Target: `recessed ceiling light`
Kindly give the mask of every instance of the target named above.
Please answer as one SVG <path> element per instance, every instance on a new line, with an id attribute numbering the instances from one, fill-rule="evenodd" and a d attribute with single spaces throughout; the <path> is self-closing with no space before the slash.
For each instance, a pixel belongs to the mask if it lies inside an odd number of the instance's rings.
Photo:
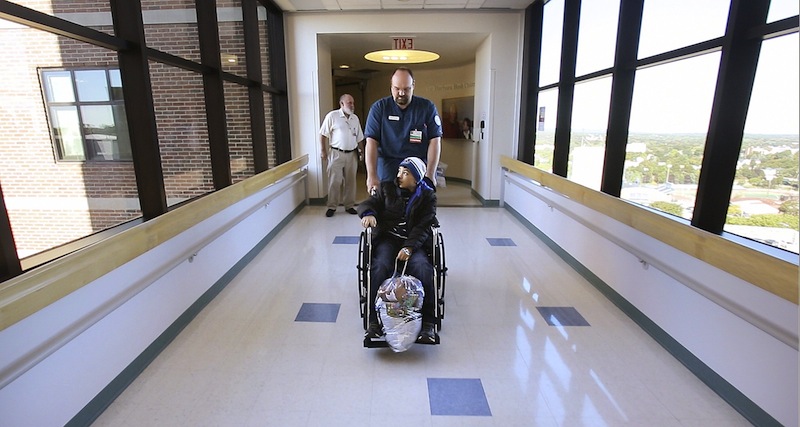
<path id="1" fill-rule="evenodd" d="M 436 53 L 422 50 L 383 50 L 379 51 L 376 51 L 365 54 L 365 59 L 375 62 L 384 63 L 422 63 L 434 61 L 440 58 L 440 55 Z"/>

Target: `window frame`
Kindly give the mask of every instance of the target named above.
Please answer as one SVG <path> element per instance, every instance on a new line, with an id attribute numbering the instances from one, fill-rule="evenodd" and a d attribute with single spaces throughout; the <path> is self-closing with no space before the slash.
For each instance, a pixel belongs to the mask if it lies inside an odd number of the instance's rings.
<path id="1" fill-rule="evenodd" d="M 41 67 L 37 70 L 39 75 L 43 102 L 55 161 L 59 163 L 110 163 L 132 162 L 130 133 L 124 138 L 127 143 L 127 158 L 103 158 L 96 149 L 92 147 L 90 141 L 87 137 L 82 107 L 110 106 L 117 136 L 121 127 L 127 131 L 127 119 L 125 113 L 125 101 L 120 91 L 118 98 L 113 93 L 111 74 L 113 71 L 120 72 L 118 67 L 108 66 L 106 67 Z M 66 154 L 63 140 L 56 135 L 54 126 L 53 107 L 67 107 L 74 108 L 77 117 L 80 137 L 83 150 L 83 159 L 71 158 Z M 103 71 L 107 87 L 107 101 L 80 101 L 76 77 L 76 72 L 82 71 Z M 73 97 L 73 101 L 60 101 L 50 100 L 48 96 L 50 87 L 47 74 L 66 71 L 69 75 Z M 116 145 L 123 143 L 118 135 Z M 119 110 L 124 114 L 115 114 Z"/>

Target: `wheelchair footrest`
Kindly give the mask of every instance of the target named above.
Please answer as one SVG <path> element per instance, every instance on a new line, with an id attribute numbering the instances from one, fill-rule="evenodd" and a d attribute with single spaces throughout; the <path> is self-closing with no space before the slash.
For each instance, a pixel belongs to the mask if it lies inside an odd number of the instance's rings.
<path id="1" fill-rule="evenodd" d="M 388 347 L 388 343 L 386 342 L 385 337 L 373 338 L 365 337 L 363 344 L 365 348 L 384 348 Z M 425 345 L 436 345 L 440 344 L 440 338 L 438 332 L 435 337 L 435 342 L 431 343 L 427 342 L 421 342 L 417 341 L 416 344 Z"/>

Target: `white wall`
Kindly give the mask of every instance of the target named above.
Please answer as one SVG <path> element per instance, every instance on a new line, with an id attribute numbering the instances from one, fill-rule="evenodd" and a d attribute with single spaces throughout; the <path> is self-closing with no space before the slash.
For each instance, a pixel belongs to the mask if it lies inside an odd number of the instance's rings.
<path id="1" fill-rule="evenodd" d="M 317 34 L 407 32 L 411 30 L 416 33 L 464 33 L 473 28 L 475 33 L 486 34 L 487 38 L 476 54 L 474 87 L 476 124 L 484 115 L 487 125 L 486 137 L 480 144 L 473 186 L 484 199 L 499 199 L 500 181 L 491 179 L 499 175 L 499 155 L 513 156 L 516 151 L 521 83 L 522 38 L 524 19 L 523 11 L 473 12 L 382 12 L 331 13 L 289 13 L 285 15 L 287 50 L 287 71 L 289 76 L 290 122 L 293 154 L 298 155 L 309 153 L 309 169 L 309 196 L 313 198 L 325 197 L 325 189 L 321 184 L 324 173 L 319 156 L 319 148 L 315 141 L 321 118 L 331 105 L 329 98 L 331 82 L 316 78 L 323 73 L 319 67 L 326 65 L 325 73 L 330 74 L 330 49 L 317 42 Z M 430 94 L 427 72 L 414 72 L 418 84 L 415 93 L 423 97 L 436 96 Z M 368 96 L 389 96 L 388 83 L 381 85 L 378 77 L 368 85 Z M 318 58 L 327 55 L 327 60 Z M 495 86 L 494 81 L 503 82 Z"/>
<path id="2" fill-rule="evenodd" d="M 305 200 L 304 181 L 279 183 L 228 208 L 126 264 L 0 332 L 0 380 L 17 377 L 0 390 L 0 425 L 17 427 L 64 425 L 78 413 L 201 296 Z M 268 199 L 285 186 L 286 191 L 272 201 Z M 208 238 L 220 232 L 224 233 L 203 247 Z M 187 255 L 195 255 L 190 262 Z M 30 369 L 20 369 L 30 364 Z"/>
<path id="3" fill-rule="evenodd" d="M 511 179 L 505 186 L 505 202 L 645 315 L 700 360 L 760 407 L 785 426 L 798 426 L 798 351 L 764 330 L 771 329 L 796 340 L 798 332 L 798 306 L 679 251 L 627 226 L 524 179 Z M 698 286 L 705 288 L 704 292 L 728 297 L 731 301 L 723 304 L 740 304 L 745 316 L 737 315 L 693 289 Z M 653 265 L 660 263 L 680 270 L 669 274 Z M 607 232 L 616 242 L 605 236 Z"/>

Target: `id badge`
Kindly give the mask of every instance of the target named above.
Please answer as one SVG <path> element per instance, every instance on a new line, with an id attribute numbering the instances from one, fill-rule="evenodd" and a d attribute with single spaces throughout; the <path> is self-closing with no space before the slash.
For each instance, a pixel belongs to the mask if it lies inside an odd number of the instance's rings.
<path id="1" fill-rule="evenodd" d="M 421 143 L 422 141 L 422 131 L 418 130 L 412 130 L 410 133 L 410 142 L 413 143 Z"/>

